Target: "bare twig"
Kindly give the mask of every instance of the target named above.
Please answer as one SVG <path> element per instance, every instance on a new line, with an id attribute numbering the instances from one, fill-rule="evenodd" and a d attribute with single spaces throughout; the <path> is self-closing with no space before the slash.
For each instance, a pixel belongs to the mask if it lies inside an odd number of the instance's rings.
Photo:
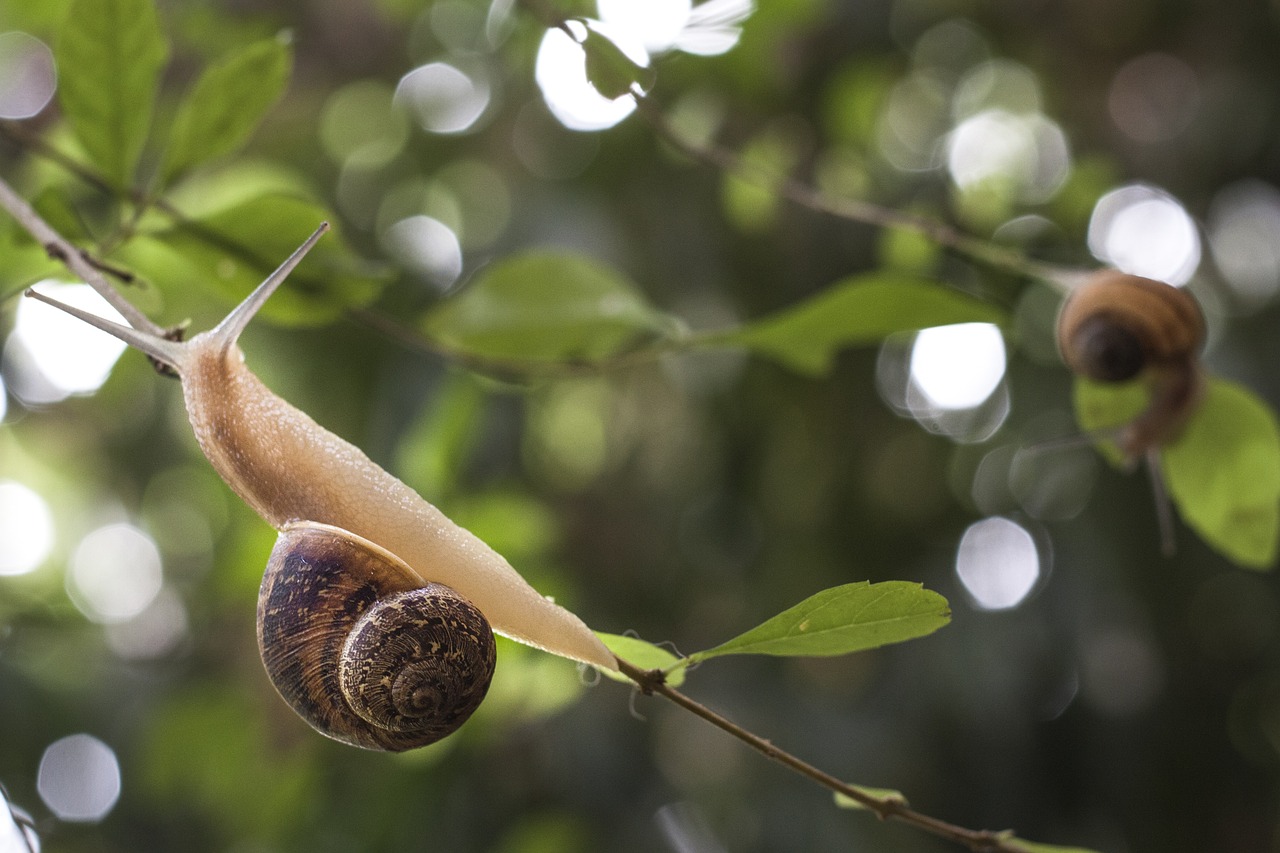
<path id="1" fill-rule="evenodd" d="M 0 203 L 28 233 L 42 245 L 50 257 L 66 266 L 68 270 L 86 282 L 122 315 L 133 328 L 161 336 L 167 332 L 134 306 L 110 284 L 96 265 L 87 260 L 85 254 L 54 230 L 7 182 L 0 178 Z"/>
<path id="2" fill-rule="evenodd" d="M 1078 273 L 1031 260 L 1020 253 L 972 236 L 946 223 L 862 200 L 832 197 L 790 176 L 781 176 L 743 160 L 735 151 L 717 144 L 695 142 L 682 135 L 670 122 L 661 108 L 651 97 L 633 89 L 632 96 L 636 99 L 639 114 L 661 139 L 691 159 L 773 191 L 794 203 L 821 213 L 881 228 L 914 232 L 936 243 L 980 262 L 1012 273 L 1037 279 L 1060 288 Z"/>
<path id="3" fill-rule="evenodd" d="M 659 695 L 738 739 L 766 757 L 779 763 L 832 791 L 857 802 L 882 820 L 897 820 L 966 847 L 977 853 L 1027 853 L 1026 848 L 1016 842 L 1011 831 L 973 830 L 946 822 L 910 808 L 903 800 L 892 797 L 878 797 L 857 786 L 851 785 L 808 763 L 726 718 L 667 684 L 662 670 L 644 670 L 618 658 L 619 670 L 634 682 L 645 695 Z"/>

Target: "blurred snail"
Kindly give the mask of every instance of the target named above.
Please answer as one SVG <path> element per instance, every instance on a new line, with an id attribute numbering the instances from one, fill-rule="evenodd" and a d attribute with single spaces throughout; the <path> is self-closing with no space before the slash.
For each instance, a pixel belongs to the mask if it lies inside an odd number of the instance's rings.
<path id="1" fill-rule="evenodd" d="M 1162 282 L 1113 270 L 1104 270 L 1092 275 L 1066 299 L 1057 321 L 1058 347 L 1068 367 L 1079 375 L 1098 382 L 1115 383 L 1142 378 L 1152 392 L 1147 408 L 1120 429 L 1114 440 L 1127 459 L 1136 459 L 1175 439 L 1202 397 L 1204 380 L 1198 357 L 1207 333 L 1203 314 L 1195 298 L 1185 291 Z"/>
<path id="2" fill-rule="evenodd" d="M 258 635 L 264 666 L 279 693 L 307 722 L 330 737 L 361 747 L 397 751 L 429 744 L 458 728 L 483 700 L 494 669 L 493 632 L 576 661 L 616 671 L 618 661 L 578 617 L 535 591 L 503 558 L 353 446 L 271 392 L 246 366 L 237 339 L 250 320 L 329 226 L 325 224 L 216 327 L 181 343 L 146 330 L 141 316 L 129 328 L 27 292 L 119 338 L 179 374 L 190 422 L 202 451 L 225 482 L 279 533 L 260 591 Z"/>

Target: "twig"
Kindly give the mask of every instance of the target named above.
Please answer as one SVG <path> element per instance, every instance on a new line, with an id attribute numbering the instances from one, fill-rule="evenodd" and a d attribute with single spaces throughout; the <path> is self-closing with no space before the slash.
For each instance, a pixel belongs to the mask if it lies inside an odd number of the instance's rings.
<path id="1" fill-rule="evenodd" d="M 662 670 L 644 670 L 618 658 L 619 670 L 634 682 L 645 695 L 659 695 L 735 737 L 766 757 L 819 784 L 858 803 L 875 814 L 882 820 L 897 820 L 966 847 L 977 853 L 1027 853 L 1026 848 L 1017 843 L 1010 831 L 973 830 L 943 821 L 910 808 L 904 801 L 890 797 L 877 797 L 856 786 L 849 784 L 810 764 L 728 719 L 667 684 Z"/>
<path id="2" fill-rule="evenodd" d="M 680 134 L 651 97 L 633 88 L 638 113 L 662 140 L 692 159 L 770 190 L 799 205 L 821 213 L 877 227 L 917 233 L 933 242 L 988 265 L 1043 281 L 1060 288 L 1077 275 L 1076 271 L 1030 260 L 1021 254 L 967 234 L 943 222 L 857 199 L 834 198 L 790 176 L 782 176 L 746 161 L 729 148 L 713 143 L 697 143 Z"/>
<path id="3" fill-rule="evenodd" d="M 55 231 L 4 179 L 0 177 L 0 205 L 12 215 L 16 221 L 40 243 L 51 258 L 60 262 L 89 285 L 121 314 L 134 328 L 163 337 L 167 332 L 134 306 L 110 284 L 95 264 L 88 261 L 84 253 Z"/>

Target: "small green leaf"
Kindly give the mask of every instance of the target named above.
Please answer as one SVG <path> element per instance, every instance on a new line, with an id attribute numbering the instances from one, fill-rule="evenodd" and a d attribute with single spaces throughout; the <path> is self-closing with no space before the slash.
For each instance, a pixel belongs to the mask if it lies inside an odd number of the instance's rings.
<path id="1" fill-rule="evenodd" d="M 1180 437 L 1162 452 L 1162 469 L 1172 497 L 1185 521 L 1209 544 L 1239 564 L 1253 568 L 1269 568 L 1275 563 L 1280 525 L 1280 429 L 1270 408 L 1245 388 L 1222 380 L 1210 379 L 1201 407 L 1192 415 Z"/>
<path id="2" fill-rule="evenodd" d="M 716 647 L 689 656 L 689 662 L 730 654 L 761 654 L 787 656 L 833 656 L 866 650 L 927 635 L 949 622 L 950 612 L 946 598 L 915 583 L 894 580 L 873 584 L 863 581 L 823 590 L 745 633 Z"/>
<path id="3" fill-rule="evenodd" d="M 276 39 L 267 39 L 250 45 L 223 58 L 206 69 L 179 106 L 161 173 L 166 184 L 188 169 L 236 150 L 246 141 L 265 113 L 279 98 L 288 82 L 293 56 L 288 45 Z"/>
<path id="4" fill-rule="evenodd" d="M 1016 837 L 1011 837 L 1006 839 L 1007 844 L 1015 845 L 1026 853 L 1096 853 L 1096 851 L 1084 848 L 1053 845 L 1032 842 Z"/>
<path id="5" fill-rule="evenodd" d="M 109 181 L 121 189 L 129 187 L 149 130 L 160 73 L 169 50 L 160 30 L 153 0 L 74 0 L 56 44 L 55 58 L 59 71 L 59 96 L 64 114 L 87 155 Z"/>
<path id="6" fill-rule="evenodd" d="M 632 284 L 614 271 L 578 255 L 561 252 L 536 251 L 498 262 L 481 271 L 470 285 L 437 307 L 427 318 L 423 329 L 432 337 L 452 349 L 482 357 L 525 361 L 574 359 L 589 362 L 599 361 L 626 350 L 646 338 L 675 338 L 679 331 L 677 321 L 652 307 Z"/>
<path id="7" fill-rule="evenodd" d="M 1150 397 L 1150 389 L 1140 380 L 1121 383 L 1104 383 L 1077 377 L 1073 387 L 1073 401 L 1077 419 L 1082 431 L 1093 439 L 1104 457 L 1114 465 L 1123 466 L 1132 460 L 1125 460 L 1116 444 L 1110 440 L 1121 427 L 1134 419 L 1147 407 Z"/>
<path id="8" fill-rule="evenodd" d="M 707 343 L 743 345 L 776 359 L 799 372 L 817 376 L 828 370 L 837 351 L 844 347 L 875 343 L 894 333 L 944 325 L 973 322 L 1002 323 L 1006 318 L 1005 311 L 967 295 L 928 281 L 877 274 L 847 278 L 801 304 L 728 333 L 704 339 Z"/>
<path id="9" fill-rule="evenodd" d="M 654 70 L 640 65 L 628 56 L 610 39 L 588 27 L 582 45 L 586 55 L 586 74 L 593 87 L 604 97 L 612 100 L 631 94 L 634 85 L 645 91 L 652 86 L 656 76 Z"/>
<path id="10" fill-rule="evenodd" d="M 893 789 L 866 787 L 868 786 L 853 786 L 859 791 L 871 797 L 904 806 L 908 805 L 908 801 L 903 793 Z M 843 809 L 860 810 L 867 810 L 868 806 L 842 793 L 835 792 L 834 799 L 836 806 Z"/>
<path id="11" fill-rule="evenodd" d="M 632 636 L 611 634 L 597 631 L 596 635 L 615 655 L 639 668 L 647 670 L 659 669 L 666 672 L 666 683 L 674 687 L 681 685 L 685 677 L 684 659 L 677 656 L 665 649 Z M 615 671 L 601 669 L 602 673 L 615 681 L 630 682 L 629 678 Z"/>

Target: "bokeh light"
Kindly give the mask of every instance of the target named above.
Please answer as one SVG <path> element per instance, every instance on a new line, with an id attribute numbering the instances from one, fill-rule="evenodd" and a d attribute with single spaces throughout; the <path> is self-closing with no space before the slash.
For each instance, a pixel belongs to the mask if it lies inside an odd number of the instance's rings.
<path id="1" fill-rule="evenodd" d="M 1144 184 L 1129 184 L 1106 193 L 1095 205 L 1088 229 L 1088 246 L 1096 258 L 1127 273 L 1143 276 L 1178 286 L 1185 284 L 1198 268 L 1201 253 L 1199 236 L 1194 222 L 1180 203 L 1163 190 Z"/>
<path id="2" fill-rule="evenodd" d="M 81 733 L 63 738 L 47 746 L 40 761 L 37 776 L 37 791 L 46 805 L 55 816 L 64 821 L 89 823 L 101 821 L 115 806 L 121 791 L 120 767 L 114 751 L 106 744 L 93 736 Z"/>
<path id="3" fill-rule="evenodd" d="M 121 658 L 129 660 L 149 660 L 162 657 L 172 652 L 187 636 L 188 620 L 186 607 L 179 596 L 169 586 L 164 586 L 147 607 L 131 619 L 105 626 L 105 634 L 108 646 Z"/>
<path id="4" fill-rule="evenodd" d="M 934 405 L 947 409 L 966 409 L 978 406 L 990 396 L 1002 380 L 1006 366 L 1006 355 L 1002 336 L 994 324 L 970 323 L 930 328 L 919 332 L 912 347 L 910 365 L 911 378 Z"/>
<path id="5" fill-rule="evenodd" d="M 441 134 L 457 134 L 472 130 L 490 105 L 491 91 L 487 77 L 478 70 L 466 72 L 451 64 L 442 62 L 433 62 L 414 69 L 401 78 L 395 92 L 395 102 L 406 107 L 426 131 Z"/>
<path id="6" fill-rule="evenodd" d="M 49 555 L 55 540 L 52 514 L 47 504 L 39 494 L 21 483 L 10 481 L 0 481 L 0 575 L 17 575 L 29 572 L 40 566 Z"/>
<path id="7" fill-rule="evenodd" d="M 1026 529 L 1012 520 L 997 516 L 974 523 L 964 533 L 957 551 L 956 572 L 966 591 L 978 607 L 987 610 L 1010 609 L 1020 604 L 1033 589 L 1041 573 L 1040 555 L 1034 539 Z"/>
<path id="8" fill-rule="evenodd" d="M 383 241 L 388 251 L 406 267 L 443 289 L 453 284 L 461 274 L 463 261 L 460 244 L 456 235 L 449 227 L 435 218 L 424 215 L 415 215 L 395 223 L 386 230 Z"/>
<path id="9" fill-rule="evenodd" d="M 966 119 L 953 130 L 947 140 L 947 167 L 955 183 L 962 191 L 995 184 L 1007 187 L 1018 200 L 1029 203 L 1043 202 L 1052 197 L 1064 183 L 1070 171 L 1070 158 L 1065 135 L 1055 123 L 1038 114 L 1019 115 L 1000 109 L 984 111 Z"/>
<path id="10" fill-rule="evenodd" d="M 41 847 L 39 838 L 34 826 L 34 821 L 28 813 L 8 800 L 6 791 L 0 785 L 0 853 L 40 853 Z"/>
<path id="11" fill-rule="evenodd" d="M 1129 716 L 1139 712 L 1156 700 L 1164 685 L 1163 665 L 1150 637 L 1138 625 L 1104 627 L 1088 635 L 1081 659 L 1081 693 L 1086 702 L 1097 711 L 1111 716 Z"/>
<path id="12" fill-rule="evenodd" d="M 97 390 L 107 379 L 115 363 L 126 348 L 123 342 L 53 307 L 31 298 L 17 301 L 15 327 L 5 347 L 5 371 L 12 391 L 22 402 L 35 405 L 54 403 L 74 394 L 88 394 Z M 119 323 L 125 320 L 87 285 L 45 281 L 35 285 L 35 289 L 54 299 Z"/>
<path id="13" fill-rule="evenodd" d="M 385 165 L 401 151 L 408 137 L 408 129 L 403 110 L 395 108 L 393 92 L 382 82 L 367 80 L 348 85 L 329 97 L 320 118 L 320 135 L 326 151 L 334 162 L 367 169 Z"/>
<path id="14" fill-rule="evenodd" d="M 105 624 L 119 623 L 136 617 L 150 605 L 160 591 L 163 579 L 160 555 L 152 539 L 136 527 L 121 522 L 102 527 L 86 535 L 76 549 L 71 561 L 67 578 L 68 595 L 89 620 Z"/>
<path id="15" fill-rule="evenodd" d="M 548 108 L 565 127 L 582 131 L 602 130 L 614 126 L 633 112 L 636 106 L 634 98 L 627 94 L 612 100 L 601 95 L 589 81 L 586 72 L 586 55 L 582 45 L 561 29 L 551 28 L 545 34 L 538 50 L 535 68 L 535 77 Z M 599 22 L 590 22 L 591 28 L 614 43 L 628 57 L 641 66 L 649 65 L 649 55 L 633 34 L 619 31 Z M 576 21 L 568 23 L 582 39 L 586 35 L 582 24 Z"/>
<path id="16" fill-rule="evenodd" d="M 980 442 L 990 438 L 1008 417 L 1010 409 L 1009 393 L 1003 379 L 1005 355 L 998 331 L 986 324 L 958 324 L 954 327 L 939 327 L 909 336 L 892 336 L 882 344 L 876 366 L 876 384 L 882 399 L 900 415 L 914 419 L 924 429 L 962 443 Z"/>
<path id="17" fill-rule="evenodd" d="M 8 396 L 3 379 L 3 375 L 0 375 L 0 421 L 2 423 L 7 413 Z"/>
<path id="18" fill-rule="evenodd" d="M 1123 65 L 1113 78 L 1108 97 L 1109 114 L 1118 128 L 1135 141 L 1146 143 L 1160 142 L 1173 138 L 1186 129 L 1194 117 L 1201 100 L 1199 80 L 1194 70 L 1181 59 L 1162 53 L 1150 53 L 1138 57 Z"/>
<path id="19" fill-rule="evenodd" d="M 675 45 L 682 31 L 689 21 L 692 8 L 691 0 L 597 0 L 599 19 L 611 29 L 628 32 L 642 44 L 647 51 L 654 53 L 668 50 Z"/>
<path id="20" fill-rule="evenodd" d="M 1208 215 L 1207 232 L 1214 259 L 1239 307 L 1246 311 L 1255 310 L 1273 297 L 1280 286 L 1280 190 L 1254 178 L 1226 186 L 1215 196 Z"/>
<path id="21" fill-rule="evenodd" d="M 684 52 L 701 56 L 713 56 L 725 53 L 737 45 L 741 37 L 741 25 L 755 10 L 754 0 L 706 0 L 691 9 L 686 25 L 676 37 L 675 47 Z"/>
<path id="22" fill-rule="evenodd" d="M 0 119 L 25 119 L 36 115 L 50 102 L 56 88 L 56 71 L 51 51 L 43 42 L 24 32 L 13 31 L 0 33 Z"/>

